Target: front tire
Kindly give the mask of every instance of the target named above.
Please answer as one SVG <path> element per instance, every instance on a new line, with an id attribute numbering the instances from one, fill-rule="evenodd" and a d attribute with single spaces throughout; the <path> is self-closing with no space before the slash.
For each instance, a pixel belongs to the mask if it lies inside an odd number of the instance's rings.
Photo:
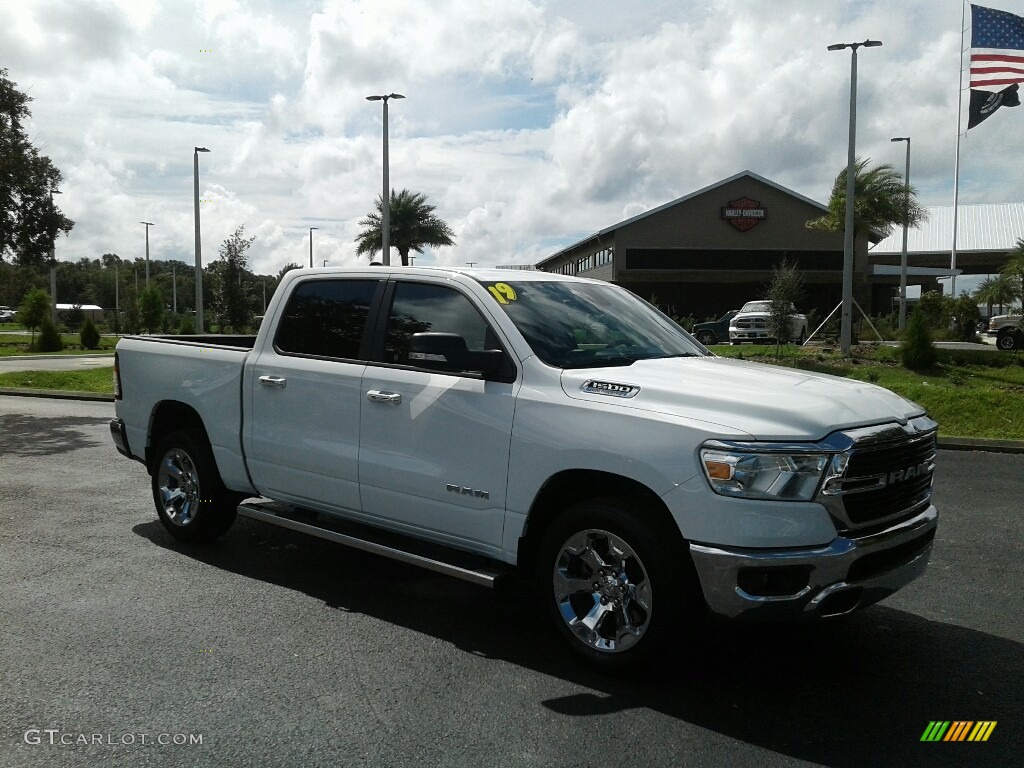
<path id="1" fill-rule="evenodd" d="M 685 544 L 676 531 L 668 530 L 648 507 L 629 499 L 610 498 L 585 501 L 567 510 L 544 535 L 539 552 L 537 580 L 544 609 L 572 650 L 590 663 L 608 669 L 623 668 L 652 658 L 659 650 L 678 645 L 696 629 L 704 609 L 689 553 L 678 549 Z"/>
<path id="2" fill-rule="evenodd" d="M 159 519 L 167 531 L 178 540 L 186 542 L 201 542 L 212 541 L 227 531 L 235 520 L 237 506 L 243 497 L 226 489 L 221 481 L 208 439 L 199 430 L 177 430 L 166 435 L 160 442 L 154 454 L 154 463 L 151 469 L 151 482 L 154 502 Z"/>
<path id="3" fill-rule="evenodd" d="M 698 333 L 697 340 L 702 344 L 706 346 L 712 345 L 716 343 L 716 338 L 714 333 L 707 330 L 703 330 Z"/>
<path id="4" fill-rule="evenodd" d="M 1009 328 L 998 331 L 996 345 L 998 349 L 1005 351 L 1013 351 L 1021 347 L 1024 334 L 1018 330 L 1013 328 Z"/>

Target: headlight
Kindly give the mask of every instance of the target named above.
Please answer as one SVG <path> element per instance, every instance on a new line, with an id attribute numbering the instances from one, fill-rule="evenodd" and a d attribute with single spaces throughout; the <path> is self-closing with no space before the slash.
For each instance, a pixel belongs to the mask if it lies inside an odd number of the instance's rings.
<path id="1" fill-rule="evenodd" d="M 808 501 L 813 498 L 829 461 L 829 453 L 778 452 L 756 449 L 750 449 L 727 448 L 702 448 L 700 455 L 705 474 L 713 490 L 721 495 L 755 499 Z"/>

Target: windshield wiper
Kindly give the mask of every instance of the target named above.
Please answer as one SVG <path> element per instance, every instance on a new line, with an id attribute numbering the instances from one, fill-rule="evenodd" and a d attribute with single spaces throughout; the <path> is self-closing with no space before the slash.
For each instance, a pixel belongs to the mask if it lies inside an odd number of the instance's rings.
<path id="1" fill-rule="evenodd" d="M 594 358 L 587 360 L 576 361 L 563 363 L 562 368 L 565 369 L 627 366 L 631 365 L 639 359 L 645 358 L 633 358 L 620 355 Z"/>

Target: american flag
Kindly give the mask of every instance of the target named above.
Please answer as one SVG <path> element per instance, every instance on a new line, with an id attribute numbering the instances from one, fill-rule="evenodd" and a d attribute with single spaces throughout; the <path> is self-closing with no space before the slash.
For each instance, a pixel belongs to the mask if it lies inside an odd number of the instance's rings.
<path id="1" fill-rule="evenodd" d="M 986 88 L 1024 82 L 1024 18 L 1013 14 L 972 4 L 972 39 L 970 73 L 970 88 Z"/>

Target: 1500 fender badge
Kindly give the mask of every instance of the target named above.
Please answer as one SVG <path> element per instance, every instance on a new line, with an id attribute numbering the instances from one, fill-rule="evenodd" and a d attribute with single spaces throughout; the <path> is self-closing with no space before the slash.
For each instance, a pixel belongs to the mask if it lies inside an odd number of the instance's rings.
<path id="1" fill-rule="evenodd" d="M 587 393 L 626 398 L 632 398 L 640 391 L 640 387 L 632 385 L 594 380 L 588 380 L 582 385 L 581 390 Z"/>

